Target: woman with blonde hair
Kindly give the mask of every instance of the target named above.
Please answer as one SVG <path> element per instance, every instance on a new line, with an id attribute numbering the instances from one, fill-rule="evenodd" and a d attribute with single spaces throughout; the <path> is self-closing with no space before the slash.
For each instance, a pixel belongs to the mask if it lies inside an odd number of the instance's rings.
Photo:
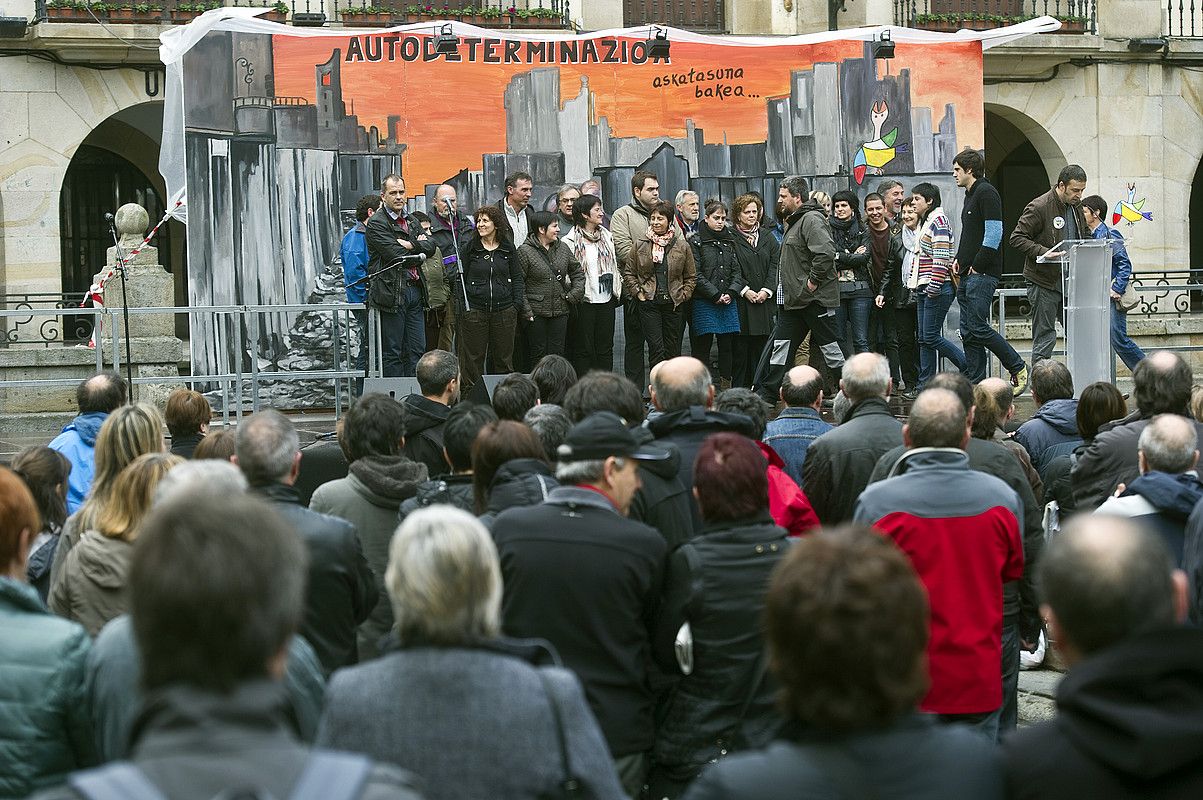
<path id="1" fill-rule="evenodd" d="M 79 622 L 94 638 L 108 621 L 126 612 L 129 604 L 125 589 L 133 543 L 137 537 L 138 527 L 151 506 L 159 482 L 173 466 L 184 462 L 179 456 L 156 451 L 138 456 L 114 480 L 104 503 L 96 509 L 91 525 L 84 531 L 78 543 L 66 556 L 61 573 L 52 585 L 49 606 L 57 615 Z"/>
<path id="2" fill-rule="evenodd" d="M 120 406 L 111 413 L 100 428 L 95 445 L 94 476 L 88 496 L 83 505 L 64 524 L 54 556 L 50 578 L 52 589 L 69 551 L 79 540 L 84 531 L 94 527 L 97 512 L 108 503 L 114 482 L 122 470 L 139 456 L 148 453 L 162 453 L 166 448 L 163 435 L 164 419 L 154 406 L 144 403 Z"/>

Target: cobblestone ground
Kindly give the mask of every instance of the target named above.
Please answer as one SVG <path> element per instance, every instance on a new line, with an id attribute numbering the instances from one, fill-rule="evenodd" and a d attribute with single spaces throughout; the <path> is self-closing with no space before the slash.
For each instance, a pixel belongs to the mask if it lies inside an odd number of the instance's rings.
<path id="1" fill-rule="evenodd" d="M 1055 713 L 1055 690 L 1064 674 L 1054 669 L 1042 669 L 1021 671 L 1019 677 L 1018 702 L 1018 725 L 1024 727 L 1051 718 Z"/>

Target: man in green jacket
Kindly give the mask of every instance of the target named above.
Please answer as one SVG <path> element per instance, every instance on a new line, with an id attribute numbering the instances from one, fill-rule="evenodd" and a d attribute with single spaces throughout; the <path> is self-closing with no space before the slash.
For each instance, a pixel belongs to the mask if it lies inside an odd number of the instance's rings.
<path id="1" fill-rule="evenodd" d="M 1009 245 L 1025 255 L 1025 264 L 1023 273 L 1032 310 L 1032 365 L 1051 357 L 1056 343 L 1056 321 L 1063 318 L 1064 302 L 1062 283 L 1062 262 L 1068 251 L 1060 247 L 1063 242 L 1091 238 L 1080 203 L 1088 178 L 1082 167 L 1072 164 L 1062 169 L 1055 186 L 1026 206 L 1009 240 Z"/>
<path id="2" fill-rule="evenodd" d="M 778 193 L 777 218 L 785 221 L 786 230 L 781 244 L 780 277 L 784 303 L 773 333 L 761 357 L 754 379 L 754 389 L 767 402 L 775 405 L 784 375 L 793 364 L 793 354 L 809 332 L 812 346 L 818 347 L 837 383 L 844 363 L 834 325 L 834 314 L 840 303 L 839 289 L 835 268 L 835 249 L 824 209 L 818 202 L 809 200 L 809 188 L 804 178 L 792 175 L 783 181 Z"/>

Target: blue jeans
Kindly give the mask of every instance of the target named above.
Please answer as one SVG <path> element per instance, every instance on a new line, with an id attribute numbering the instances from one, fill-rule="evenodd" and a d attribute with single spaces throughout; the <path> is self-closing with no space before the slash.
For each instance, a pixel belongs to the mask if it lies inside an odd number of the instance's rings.
<path id="1" fill-rule="evenodd" d="M 998 736 L 999 740 L 1017 729 L 1017 695 L 1020 660 L 1020 646 L 1018 624 L 1004 619 L 1002 634 L 1002 681 L 1003 701 L 998 713 Z"/>
<path id="2" fill-rule="evenodd" d="M 1121 311 L 1116 304 L 1112 302 L 1111 307 L 1110 338 L 1112 347 L 1130 371 L 1146 356 L 1140 347 L 1134 343 L 1127 333 L 1127 314 Z"/>
<path id="3" fill-rule="evenodd" d="M 957 369 L 965 370 L 965 357 L 963 352 L 942 335 L 943 322 L 954 299 L 953 284 L 946 280 L 935 297 L 930 297 L 924 289 L 918 293 L 918 300 L 920 367 L 918 382 L 919 388 L 923 388 L 937 372 L 939 364 L 939 357 L 943 356 L 953 362 Z"/>
<path id="4" fill-rule="evenodd" d="M 840 305 L 835 311 L 835 325 L 841 347 L 846 358 L 853 354 L 869 352 L 869 329 L 870 311 L 873 306 L 873 299 L 869 297 L 846 297 L 841 299 Z"/>
<path id="5" fill-rule="evenodd" d="M 999 281 L 995 277 L 977 273 L 970 273 L 963 278 L 957 294 L 960 310 L 960 329 L 964 347 L 965 375 L 975 384 L 987 378 L 986 349 L 990 350 L 1000 361 L 1009 374 L 1014 374 L 1023 367 L 1024 362 L 1017 352 L 991 324 L 990 315 L 995 291 Z"/>
<path id="6" fill-rule="evenodd" d="M 381 309 L 379 313 L 382 339 L 384 377 L 415 376 L 417 362 L 425 351 L 425 318 L 420 289 L 415 285 L 405 287 L 402 307 L 392 311 Z"/>

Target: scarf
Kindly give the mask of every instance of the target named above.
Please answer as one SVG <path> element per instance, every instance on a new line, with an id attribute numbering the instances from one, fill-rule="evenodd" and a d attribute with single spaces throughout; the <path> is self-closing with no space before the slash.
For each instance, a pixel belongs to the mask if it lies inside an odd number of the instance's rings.
<path id="1" fill-rule="evenodd" d="M 759 226 L 754 227 L 750 230 L 746 230 L 737 224 L 736 228 L 745 238 L 754 250 L 757 246 L 760 229 Z"/>
<path id="2" fill-rule="evenodd" d="M 905 285 L 909 289 L 914 289 L 918 287 L 918 262 L 917 257 L 919 249 L 919 231 L 903 225 L 901 229 L 901 235 L 905 250 L 901 271 Z"/>
<path id="3" fill-rule="evenodd" d="M 590 234 L 584 227 L 577 227 L 573 245 L 574 256 L 578 263 L 587 269 L 586 246 L 586 241 L 597 245 L 597 269 L 599 276 L 603 274 L 611 274 L 615 273 L 616 258 L 612 248 L 604 239 L 604 228 L 598 227 L 596 234 Z"/>
<path id="4" fill-rule="evenodd" d="M 675 234 L 670 230 L 665 234 L 661 236 L 655 235 L 649 226 L 645 237 L 652 243 L 652 259 L 654 264 L 658 264 L 663 263 L 666 249 L 672 242 Z"/>

